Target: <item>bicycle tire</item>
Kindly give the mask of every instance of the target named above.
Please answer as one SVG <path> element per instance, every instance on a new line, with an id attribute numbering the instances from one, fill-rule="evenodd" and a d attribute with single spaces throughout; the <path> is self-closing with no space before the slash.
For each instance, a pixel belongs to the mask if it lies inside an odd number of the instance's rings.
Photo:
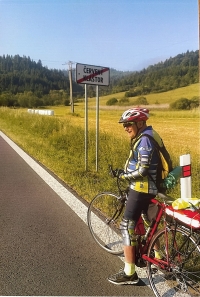
<path id="1" fill-rule="evenodd" d="M 110 192 L 102 192 L 93 198 L 89 206 L 87 214 L 87 220 L 90 232 L 98 245 L 105 250 L 110 253 L 115 255 L 119 255 L 123 253 L 122 236 L 119 227 L 120 223 L 122 219 L 124 203 L 122 201 L 120 197 Z"/>
<path id="2" fill-rule="evenodd" d="M 156 297 L 166 296 L 181 297 L 195 297 L 200 296 L 200 246 L 196 244 L 196 238 L 192 236 L 186 231 L 178 227 L 170 226 L 172 227 L 167 228 L 167 242 L 166 241 L 165 229 L 158 231 L 150 243 L 148 250 L 147 256 L 153 258 L 155 257 L 154 249 L 158 250 L 162 258 L 160 262 L 165 262 L 167 257 L 166 250 L 167 243 L 168 241 L 168 249 L 170 268 L 166 265 L 166 269 L 160 269 L 157 265 L 147 262 L 147 273 L 150 285 Z"/>

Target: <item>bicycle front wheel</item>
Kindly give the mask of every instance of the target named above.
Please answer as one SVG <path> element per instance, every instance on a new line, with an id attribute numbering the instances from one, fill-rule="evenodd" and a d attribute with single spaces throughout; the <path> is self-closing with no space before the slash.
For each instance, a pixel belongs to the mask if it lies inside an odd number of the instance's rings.
<path id="1" fill-rule="evenodd" d="M 109 192 L 103 192 L 94 197 L 89 206 L 87 214 L 87 220 L 90 232 L 98 245 L 102 248 L 108 252 L 112 254 L 119 255 L 123 253 L 122 236 L 119 227 L 123 214 L 124 203 L 121 198 L 114 194 Z"/>
<path id="2" fill-rule="evenodd" d="M 195 297 L 200 296 L 200 246 L 196 244 L 196 239 L 185 230 L 172 226 L 165 231 L 165 229 L 159 231 L 150 243 L 148 251 L 148 257 L 155 259 L 155 250 L 159 252 L 159 260 L 165 269 L 161 269 L 159 264 L 157 265 L 147 262 L 147 272 L 150 284 L 151 287 L 157 297 L 167 296 L 180 297 Z M 167 249 L 168 251 L 169 261 L 167 261 Z"/>

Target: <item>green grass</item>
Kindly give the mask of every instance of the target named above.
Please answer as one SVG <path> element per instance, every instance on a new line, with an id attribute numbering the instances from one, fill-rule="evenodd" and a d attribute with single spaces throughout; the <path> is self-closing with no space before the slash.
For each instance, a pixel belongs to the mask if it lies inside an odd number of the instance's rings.
<path id="1" fill-rule="evenodd" d="M 129 140 L 121 125 L 117 124 L 122 111 L 104 108 L 100 108 L 99 121 L 100 128 L 98 173 L 96 170 L 96 117 L 95 102 L 92 98 L 93 104 L 89 104 L 88 115 L 89 124 L 88 147 L 88 172 L 85 171 L 85 129 L 84 131 L 85 120 L 84 103 L 77 103 L 75 106 L 75 115 L 71 114 L 70 107 L 51 107 L 55 113 L 54 117 L 30 114 L 25 110 L 17 110 L 5 108 L 0 108 L 0 129 L 4 132 L 28 153 L 39 161 L 51 170 L 71 187 L 86 200 L 90 201 L 94 195 L 101 191 L 107 190 L 116 191 L 115 181 L 108 175 L 108 164 L 112 164 L 116 168 L 122 168 L 129 153 Z M 200 183 L 199 164 L 200 154 L 199 149 L 200 139 L 199 130 L 200 132 L 199 109 L 191 111 L 173 111 L 152 109 L 150 113 L 151 116 L 148 122 L 162 137 L 173 159 L 174 165 L 179 165 L 179 156 L 190 153 L 192 161 L 192 191 L 193 197 L 199 197 L 199 187 Z M 180 197 L 180 187 L 179 185 L 171 192 L 176 198 Z M 100 99 L 100 104 L 103 104 Z"/>
<path id="2" fill-rule="evenodd" d="M 161 104 L 169 104 L 181 98 L 184 98 L 191 99 L 194 97 L 199 95 L 199 84 L 197 83 L 198 84 L 193 84 L 189 86 L 180 88 L 166 92 L 144 95 L 144 97 L 146 97 L 148 103 L 152 105 L 152 104 L 156 104 L 158 108 L 160 103 Z M 119 92 L 121 93 L 117 93 L 106 96 L 102 96 L 100 99 L 100 105 L 106 105 L 106 102 L 110 99 L 114 97 L 119 100 L 123 98 L 124 98 L 125 92 Z M 129 98 L 130 104 L 133 104 L 136 99 L 141 96 L 131 97 Z M 89 98 L 89 103 L 88 101 L 89 106 L 90 106 L 94 105 L 95 99 L 96 98 Z"/>
<path id="3" fill-rule="evenodd" d="M 199 96 L 200 90 L 199 84 L 194 84 L 189 86 L 162 93 L 151 94 L 145 95 L 150 106 L 149 108 L 153 110 L 153 111 L 157 110 L 161 110 L 163 104 L 168 106 L 171 103 L 181 98 L 191 99 L 196 96 Z M 125 109 L 125 106 L 117 106 L 119 105 L 111 106 L 107 106 L 106 103 L 108 100 L 114 97 L 119 100 L 124 98 L 125 92 L 117 93 L 105 96 L 100 96 L 99 104 L 102 111 L 107 110 L 107 111 L 111 110 L 117 114 L 117 117 L 119 117 L 120 112 Z M 74 109 L 75 113 L 75 117 L 79 116 L 84 117 L 85 102 L 85 98 L 83 98 L 78 100 L 75 104 Z M 49 108 L 54 110 L 56 116 L 63 117 L 67 115 L 70 115 L 71 111 L 71 107 L 67 107 L 63 108 L 63 106 L 54 106 Z M 95 114 L 96 108 L 96 98 L 94 97 L 92 98 L 88 98 L 88 103 L 89 113 Z M 134 98 L 129 98 L 130 102 L 128 107 L 131 106 L 138 97 L 132 97 Z M 185 118 L 185 111 L 184 111 L 183 114 Z M 148 104 L 147 107 L 148 109 Z"/>

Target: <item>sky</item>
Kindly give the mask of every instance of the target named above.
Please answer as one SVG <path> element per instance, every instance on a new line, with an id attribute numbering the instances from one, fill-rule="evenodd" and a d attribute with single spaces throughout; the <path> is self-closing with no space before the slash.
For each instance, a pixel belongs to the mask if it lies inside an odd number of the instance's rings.
<path id="1" fill-rule="evenodd" d="M 25 56 L 37 62 L 41 59 L 42 65 L 52 69 L 68 69 L 68 62 L 72 61 L 75 68 L 77 63 L 107 67 L 122 71 L 137 71 L 188 51 L 195 51 L 199 49 L 198 14 L 198 0 L 0 0 L 0 56 L 7 55 L 13 55 Z"/>

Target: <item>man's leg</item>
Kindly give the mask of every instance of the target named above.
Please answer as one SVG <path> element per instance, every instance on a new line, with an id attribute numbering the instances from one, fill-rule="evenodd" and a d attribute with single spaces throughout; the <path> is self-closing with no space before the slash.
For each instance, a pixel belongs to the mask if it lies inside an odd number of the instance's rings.
<path id="1" fill-rule="evenodd" d="M 124 269 L 115 274 L 110 276 L 108 279 L 111 283 L 118 284 L 118 285 L 125 284 L 137 284 L 139 281 L 139 279 L 136 272 L 135 271 L 135 236 L 134 231 L 135 225 L 134 221 L 128 220 L 127 221 L 124 217 L 121 223 L 120 228 L 122 233 L 124 246 L 125 265 Z"/>
<path id="2" fill-rule="evenodd" d="M 125 262 L 124 273 L 125 271 L 126 275 L 133 275 L 135 272 L 135 246 L 124 246 L 124 250 Z"/>
<path id="3" fill-rule="evenodd" d="M 154 197 L 154 195 L 144 194 L 146 193 L 140 193 L 130 189 L 127 202 L 123 220 L 120 225 L 120 228 L 122 233 L 124 249 L 125 263 L 124 271 L 123 269 L 118 273 L 109 277 L 108 280 L 115 284 L 136 284 L 139 280 L 137 274 L 135 270 L 135 247 L 136 243 L 135 232 L 135 226 L 141 214 L 142 210 L 147 209 L 150 202 L 150 199 Z"/>

